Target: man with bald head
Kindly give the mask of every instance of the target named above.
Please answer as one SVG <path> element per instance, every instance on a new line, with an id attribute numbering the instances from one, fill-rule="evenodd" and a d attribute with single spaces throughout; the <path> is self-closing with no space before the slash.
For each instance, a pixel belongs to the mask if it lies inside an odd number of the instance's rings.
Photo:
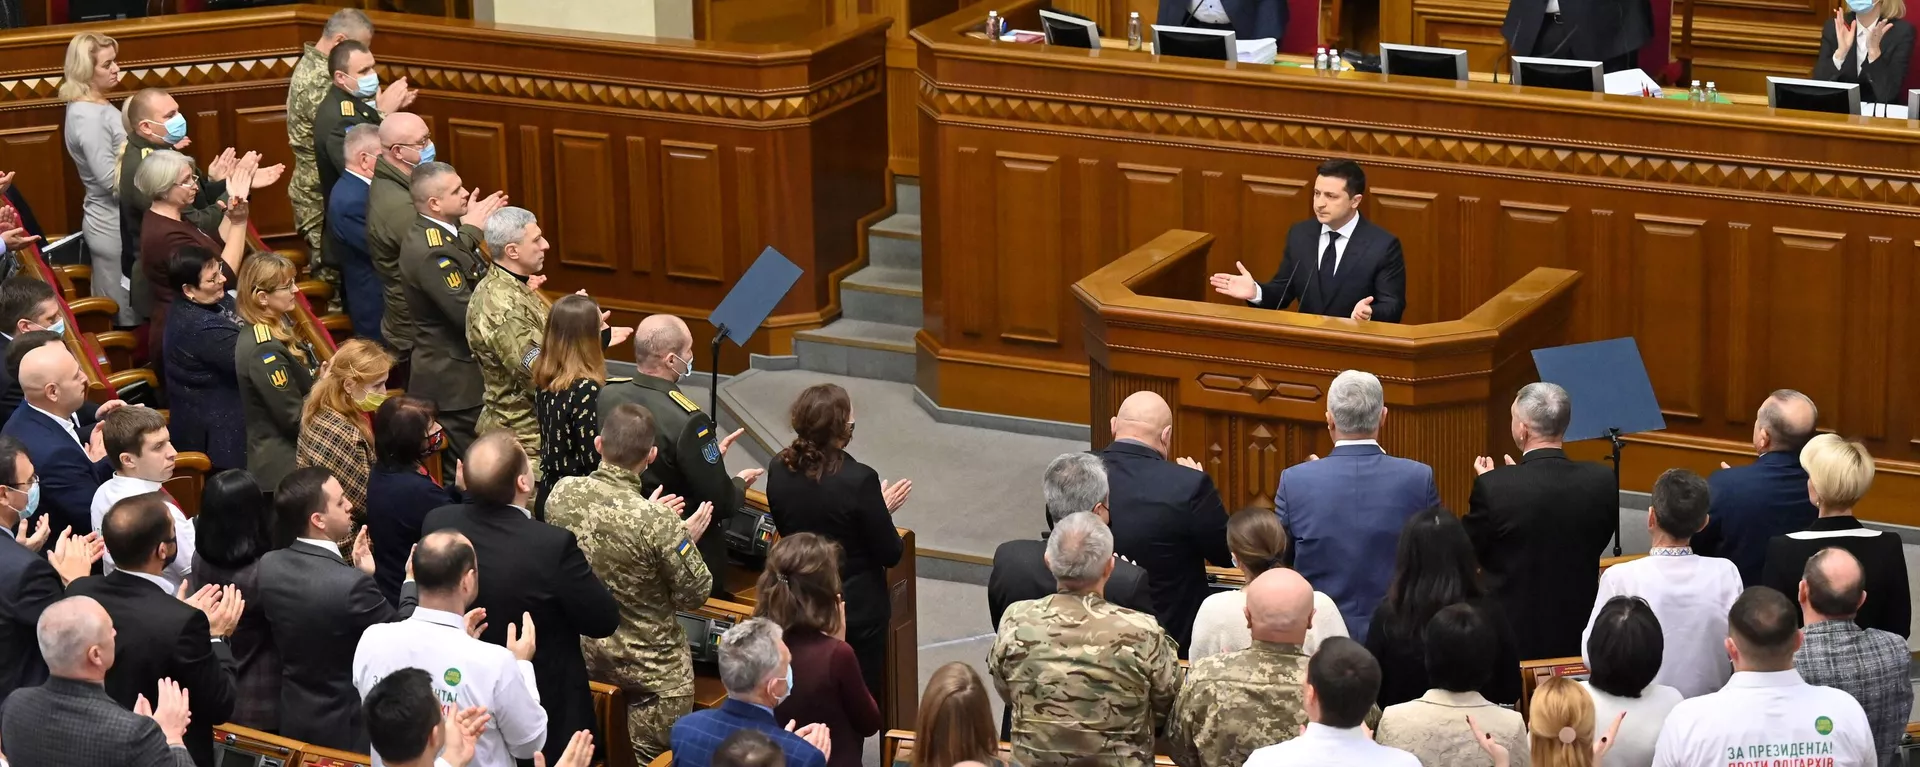
<path id="1" fill-rule="evenodd" d="M 475 190 L 464 189 L 457 171 L 449 164 L 429 161 L 414 168 L 409 191 L 416 215 L 401 243 L 399 261 L 401 278 L 415 331 L 413 370 L 422 376 L 409 382 L 408 395 L 432 401 L 438 408 L 438 419 L 447 433 L 451 458 L 463 458 L 474 437 L 483 403 L 484 379 L 467 340 L 467 308 L 476 286 L 491 264 L 481 250 L 485 220 L 504 204 L 505 195 L 499 192 L 479 200 Z"/>
<path id="2" fill-rule="evenodd" d="M 91 508 L 94 493 L 115 471 L 96 428 L 96 422 L 79 418 L 89 382 L 79 363 L 63 344 L 48 344 L 29 351 L 21 360 L 19 377 L 25 403 L 12 414 L 1 431 L 24 444 L 41 480 L 40 513 L 48 516 L 54 529 L 71 528 L 77 536 L 93 531 Z M 95 417 L 100 419 L 124 404 L 116 400 L 100 406 Z"/>
<path id="3" fill-rule="evenodd" d="M 758 469 L 748 469 L 729 477 L 723 458 L 738 432 L 721 439 L 714 419 L 681 391 L 677 383 L 692 373 L 694 363 L 691 331 L 681 317 L 657 313 L 642 320 L 632 337 L 637 374 L 631 379 L 609 379 L 596 404 L 601 423 L 607 423 L 615 407 L 630 403 L 646 408 L 654 417 L 658 458 L 644 470 L 643 482 L 647 491 L 664 486 L 665 492 L 681 496 L 689 513 L 704 503 L 712 503 L 709 531 L 698 540 L 698 548 L 710 573 L 724 573 L 728 543 L 726 534 L 743 507 L 745 489 L 764 472 Z M 712 596 L 724 596 L 723 578 L 713 577 Z"/>
<path id="4" fill-rule="evenodd" d="M 402 240 L 418 217 L 411 198 L 412 174 L 417 165 L 434 161 L 435 151 L 428 127 L 418 115 L 406 112 L 387 114 L 377 129 L 381 154 L 376 161 L 369 191 L 366 218 L 366 239 L 370 258 L 381 280 L 384 302 L 380 330 L 383 340 L 395 353 L 396 362 L 389 376 L 389 386 L 408 390 L 411 351 L 414 347 L 413 323 L 402 284 L 399 261 Z"/>
<path id="5" fill-rule="evenodd" d="M 1898 764 L 1896 753 L 1916 696 L 1909 679 L 1910 656 L 1906 639 L 1892 632 L 1862 627 L 1855 622 L 1855 614 L 1866 600 L 1865 575 L 1860 561 L 1844 548 L 1832 547 L 1820 550 L 1807 560 L 1798 589 L 1798 600 L 1804 626 L 1804 642 L 1794 655 L 1794 666 L 1808 684 L 1844 690 L 1861 704 L 1871 726 L 1880 765 Z"/>
<path id="6" fill-rule="evenodd" d="M 1182 767 L 1233 767 L 1243 764 L 1254 749 L 1293 738 L 1308 721 L 1303 698 L 1309 657 L 1303 647 L 1313 614 L 1313 587 L 1293 569 L 1271 568 L 1246 585 L 1246 617 L 1254 641 L 1248 649 L 1210 656 L 1193 662 L 1174 705 L 1168 733 L 1171 756 Z"/>
<path id="7" fill-rule="evenodd" d="M 1709 478 L 1710 498 L 1709 523 L 1692 541 L 1698 555 L 1723 557 L 1735 563 L 1746 586 L 1760 585 L 1770 538 L 1803 531 L 1820 515 L 1808 493 L 1809 475 L 1799 463 L 1800 450 L 1815 436 L 1819 410 L 1808 396 L 1797 391 L 1784 389 L 1773 392 L 1756 412 L 1751 441 L 1758 457 L 1753 463 L 1733 468 L 1724 463 Z"/>
<path id="8" fill-rule="evenodd" d="M 116 703 L 107 693 L 103 684 L 116 659 L 116 632 L 109 614 L 98 602 L 82 595 L 55 602 L 42 613 L 37 625 L 37 640 L 52 675 L 44 685 L 21 690 L 9 698 L 0 727 L 0 743 L 12 764 L 85 767 L 193 767 L 195 761 L 185 745 L 189 711 L 180 686 L 164 679 L 156 701 L 142 697 L 132 711 Z"/>
<path id="9" fill-rule="evenodd" d="M 1156 393 L 1141 391 L 1127 397 L 1109 424 L 1114 441 L 1100 455 L 1106 468 L 1109 493 L 1109 517 L 1117 553 L 1147 570 L 1157 621 L 1180 646 L 1180 657 L 1187 657 L 1195 614 L 1209 593 L 1205 565 L 1231 566 L 1232 560 L 1226 544 L 1226 512 L 1212 480 L 1191 457 L 1172 462 L 1172 413 L 1167 403 Z"/>

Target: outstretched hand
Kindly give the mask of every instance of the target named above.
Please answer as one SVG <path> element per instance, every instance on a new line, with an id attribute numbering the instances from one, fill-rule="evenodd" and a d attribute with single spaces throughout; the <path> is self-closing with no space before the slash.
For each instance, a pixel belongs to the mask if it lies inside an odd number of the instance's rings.
<path id="1" fill-rule="evenodd" d="M 1215 292 L 1243 301 L 1253 301 L 1258 291 L 1258 283 L 1246 268 L 1243 263 L 1236 261 L 1237 274 L 1215 273 L 1208 279 Z"/>

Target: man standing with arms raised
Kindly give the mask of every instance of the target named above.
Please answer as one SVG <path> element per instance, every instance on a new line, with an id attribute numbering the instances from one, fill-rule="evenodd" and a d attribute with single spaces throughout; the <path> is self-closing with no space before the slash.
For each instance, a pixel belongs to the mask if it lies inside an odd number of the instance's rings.
<path id="1" fill-rule="evenodd" d="M 365 221 L 368 252 L 382 285 L 384 305 L 379 333 L 396 357 L 389 378 L 389 387 L 408 390 L 414 335 L 413 321 L 402 284 L 399 263 L 400 243 L 418 217 L 411 196 L 412 175 L 417 165 L 434 161 L 434 147 L 426 124 L 418 115 L 405 112 L 388 114 L 378 128 L 382 156 L 376 161 L 370 187 Z"/>
<path id="2" fill-rule="evenodd" d="M 438 419 L 448 435 L 450 456 L 463 460 L 476 435 L 484 385 L 480 369 L 468 344 L 467 310 L 475 285 L 491 267 L 482 252 L 480 225 L 505 202 L 502 192 L 479 200 L 474 190 L 463 189 L 459 175 L 450 164 L 432 162 L 415 167 L 410 190 L 416 215 L 401 244 L 399 269 L 415 327 L 418 353 L 415 359 L 422 378 L 410 381 L 409 395 L 432 401 L 439 408 Z"/>

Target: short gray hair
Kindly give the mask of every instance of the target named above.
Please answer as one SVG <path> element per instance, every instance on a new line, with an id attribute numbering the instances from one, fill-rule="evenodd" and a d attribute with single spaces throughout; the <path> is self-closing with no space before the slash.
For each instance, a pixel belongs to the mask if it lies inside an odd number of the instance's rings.
<path id="1" fill-rule="evenodd" d="M 1818 410 L 1812 399 L 1800 391 L 1789 389 L 1781 389 L 1772 392 L 1759 410 L 1758 417 L 1760 426 L 1774 439 L 1776 450 L 1799 452 L 1817 433 Z M 1803 402 L 1810 417 L 1806 424 L 1798 424 L 1788 417 L 1783 406 L 1793 402 Z"/>
<path id="2" fill-rule="evenodd" d="M 752 618 L 737 625 L 725 632 L 720 639 L 718 666 L 723 684 L 730 695 L 744 695 L 756 693 L 763 682 L 781 667 L 780 646 L 783 640 L 783 631 L 779 625 L 766 618 Z"/>
<path id="3" fill-rule="evenodd" d="M 415 167 L 411 177 L 411 199 L 416 209 L 423 207 L 430 198 L 437 195 L 441 177 L 457 175 L 457 171 L 452 165 L 442 162 L 424 162 Z"/>
<path id="4" fill-rule="evenodd" d="M 1059 455 L 1048 464 L 1043 478 L 1046 507 L 1049 520 L 1057 524 L 1066 517 L 1076 513 L 1089 511 L 1109 497 L 1108 479 L 1103 462 L 1098 456 L 1083 451 Z"/>
<path id="5" fill-rule="evenodd" d="M 1382 384 L 1374 374 L 1356 370 L 1348 370 L 1341 373 L 1332 381 L 1327 394 L 1328 410 L 1337 431 L 1349 435 L 1372 434 L 1378 432 L 1384 407 L 1384 394 Z"/>
<path id="6" fill-rule="evenodd" d="M 1049 570 L 1061 586 L 1083 586 L 1098 581 L 1114 554 L 1113 534 L 1106 524 L 1088 510 L 1069 515 L 1058 522 L 1048 539 L 1046 555 Z"/>
<path id="7" fill-rule="evenodd" d="M 363 123 L 354 126 L 347 130 L 343 144 L 344 153 L 349 160 L 361 152 L 378 155 L 382 150 L 379 134 L 379 126 L 371 123 Z"/>
<path id="8" fill-rule="evenodd" d="M 36 625 L 37 642 L 45 664 L 55 674 L 74 671 L 84 664 L 85 653 L 89 647 L 105 644 L 112 629 L 111 620 L 100 605 L 90 597 L 75 596 L 60 600 L 44 610 Z"/>
<path id="9" fill-rule="evenodd" d="M 196 170 L 196 164 L 191 157 L 170 148 L 155 151 L 143 158 L 134 178 L 134 188 L 141 196 L 139 202 L 143 207 L 158 199 L 177 184 L 181 172 Z"/>
<path id="10" fill-rule="evenodd" d="M 372 37 L 374 30 L 371 20 L 363 11 L 353 8 L 343 8 L 332 15 L 323 27 L 322 38 L 342 34 L 348 38 L 364 42 Z"/>
<path id="11" fill-rule="evenodd" d="M 1570 395 L 1563 387 L 1549 382 L 1536 382 L 1523 387 L 1516 396 L 1515 403 L 1518 416 L 1531 432 L 1542 437 L 1557 438 L 1564 436 L 1571 420 L 1571 408 Z"/>
<path id="12" fill-rule="evenodd" d="M 525 237 L 527 225 L 535 223 L 536 218 L 532 212 L 524 208 L 508 206 L 499 209 L 489 216 L 484 223 L 484 239 L 494 258 L 502 258 L 506 244 L 518 243 Z"/>

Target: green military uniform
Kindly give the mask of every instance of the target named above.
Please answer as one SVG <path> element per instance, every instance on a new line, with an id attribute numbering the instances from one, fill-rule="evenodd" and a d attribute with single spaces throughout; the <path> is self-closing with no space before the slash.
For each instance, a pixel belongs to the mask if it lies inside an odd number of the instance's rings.
<path id="1" fill-rule="evenodd" d="M 1113 605 L 1097 595 L 1064 593 L 1013 603 L 1005 612 L 987 661 L 997 689 L 1012 710 L 1010 736 L 1014 761 L 1026 767 L 1063 767 L 1089 757 L 1101 765 L 1150 765 L 1154 759 L 1156 720 L 1166 718 L 1181 684 L 1177 645 L 1150 615 Z"/>
<path id="2" fill-rule="evenodd" d="M 247 468 L 263 488 L 271 492 L 295 466 L 295 457 L 304 400 L 317 376 L 318 355 L 303 340 L 300 344 L 306 363 L 291 355 L 284 343 L 273 338 L 268 324 L 253 324 L 241 332 L 235 343 L 235 368 L 241 381 L 240 387 L 247 433 Z"/>
<path id="3" fill-rule="evenodd" d="M 134 268 L 141 255 L 141 233 L 148 202 L 134 186 L 134 180 L 144 159 L 155 151 L 172 147 L 149 141 L 137 133 L 129 132 L 126 147 L 120 163 L 120 185 L 122 252 L 122 269 L 130 280 L 129 299 L 135 312 L 143 319 L 152 314 L 152 290 L 144 269 Z M 182 220 L 218 237 L 220 223 L 225 214 L 219 203 L 226 195 L 225 181 L 214 181 L 205 176 L 206 169 L 202 168 L 199 188 L 194 202 L 182 211 Z"/>
<path id="4" fill-rule="evenodd" d="M 598 398 L 597 408 L 600 422 L 605 424 L 612 410 L 622 404 L 633 403 L 645 407 L 655 417 L 658 458 L 646 469 L 644 477 L 648 488 L 664 486 L 667 493 L 682 496 L 689 514 L 705 501 L 713 504 L 709 532 L 701 537 L 698 547 L 709 572 L 722 573 L 727 561 L 726 524 L 736 516 L 744 504 L 745 482 L 728 474 L 719 451 L 717 429 L 713 419 L 705 413 L 672 382 L 642 374 L 630 379 L 610 379 Z M 721 579 L 715 578 L 712 595 L 723 596 Z"/>
<path id="5" fill-rule="evenodd" d="M 540 353 L 550 304 L 520 276 L 495 263 L 476 286 L 468 310 L 467 341 L 484 377 L 484 404 L 477 426 L 479 434 L 503 427 L 513 431 L 534 464 L 534 477 L 539 478 L 540 426 L 534 415 L 534 385 L 530 368 Z"/>
<path id="6" fill-rule="evenodd" d="M 384 305 L 381 334 L 386 343 L 398 351 L 403 362 L 414 348 L 414 323 L 403 284 L 400 266 L 401 241 L 420 218 L 411 200 L 411 170 L 399 167 L 384 156 L 377 161 L 369 195 L 367 218 L 367 238 L 370 258 L 382 282 Z"/>
<path id="7" fill-rule="evenodd" d="M 1254 750 L 1294 738 L 1308 722 L 1303 696 L 1309 658 L 1300 645 L 1254 641 L 1250 649 L 1210 656 L 1193 662 L 1173 707 L 1167 735 L 1172 759 L 1182 767 L 1240 767 Z"/>
<path id="8" fill-rule="evenodd" d="M 590 678 L 622 687 L 627 693 L 629 729 L 633 747 L 643 760 L 652 760 L 668 749 L 672 723 L 692 711 L 693 675 L 687 638 L 674 613 L 702 606 L 714 579 L 697 553 L 681 520 L 667 506 L 648 500 L 641 475 L 603 462 L 592 475 L 560 479 L 548 500 L 547 521 L 575 533 L 584 556 L 621 606 L 621 625 L 611 637 L 581 641 Z M 719 534 L 710 528 L 703 538 Z"/>
<path id="9" fill-rule="evenodd" d="M 344 142 L 347 131 L 356 125 L 365 124 L 379 125 L 383 118 L 371 101 L 352 94 L 330 83 L 325 96 L 313 118 L 312 129 L 312 145 L 318 170 L 318 181 L 323 202 L 329 199 L 334 184 L 344 173 L 348 163 L 345 155 Z"/>
<path id="10" fill-rule="evenodd" d="M 483 378 L 467 341 L 467 311 L 474 287 L 492 265 L 480 252 L 481 231 L 470 225 L 459 226 L 457 232 L 418 214 L 401 243 L 400 259 L 401 277 L 418 332 L 407 394 L 435 402 L 454 458 L 463 458 L 476 433 L 478 415 L 482 404 Z"/>
<path id="11" fill-rule="evenodd" d="M 322 247 L 321 233 L 324 222 L 325 210 L 314 150 L 314 124 L 316 112 L 330 85 L 328 56 L 319 52 L 314 44 L 310 42 L 305 44 L 303 52 L 290 76 L 285 117 L 289 142 L 295 160 L 288 191 L 292 203 L 297 230 L 309 245 L 310 252 L 319 253 Z"/>

